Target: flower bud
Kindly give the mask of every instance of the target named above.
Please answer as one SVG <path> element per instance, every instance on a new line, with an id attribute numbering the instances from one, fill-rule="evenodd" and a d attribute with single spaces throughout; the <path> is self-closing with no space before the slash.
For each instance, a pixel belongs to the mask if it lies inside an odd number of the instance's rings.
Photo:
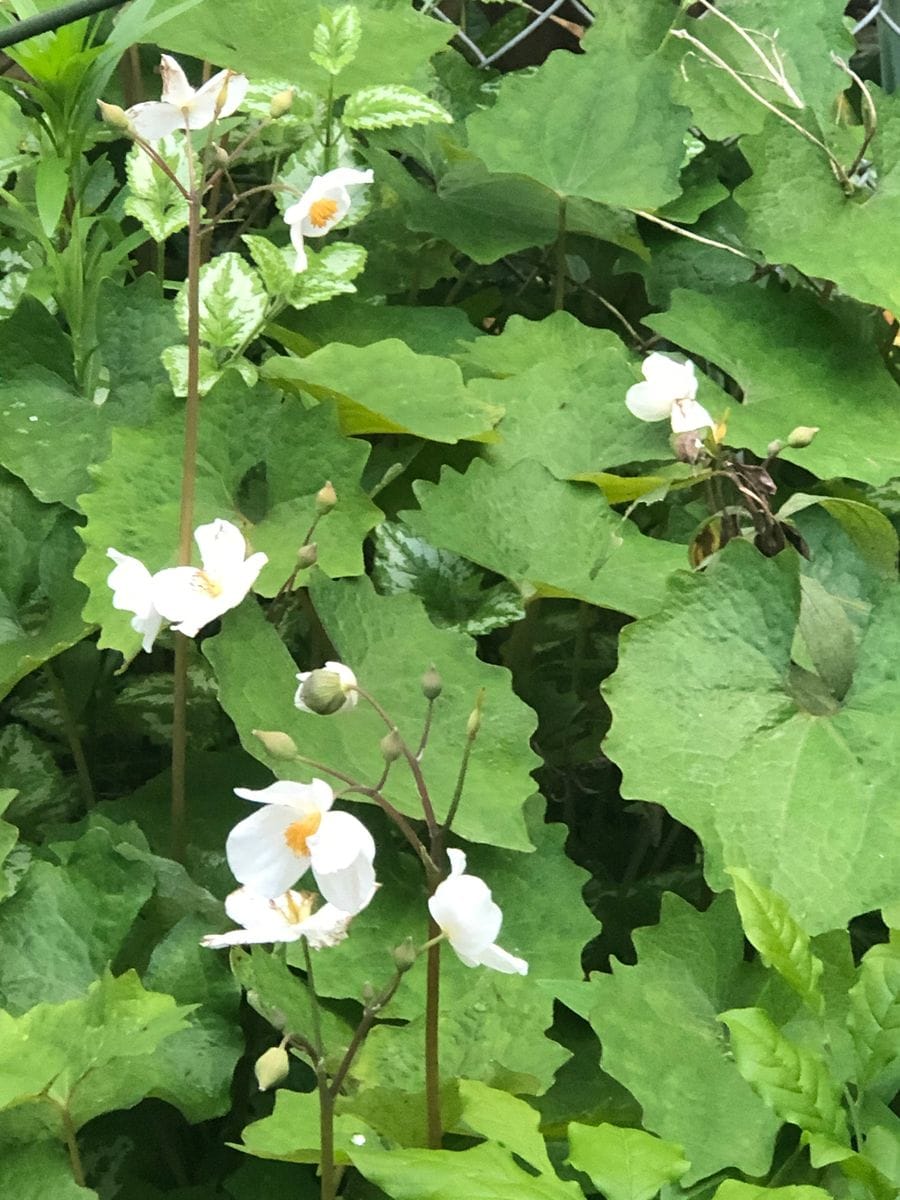
<path id="1" fill-rule="evenodd" d="M 299 548 L 297 555 L 297 561 L 300 569 L 306 569 L 312 567 L 317 561 L 317 543 L 307 543 Z"/>
<path id="2" fill-rule="evenodd" d="M 790 447 L 796 449 L 800 449 L 808 447 L 812 442 L 819 431 L 821 427 L 814 427 L 798 426 L 788 436 L 787 442 Z"/>
<path id="3" fill-rule="evenodd" d="M 287 734 L 281 731 L 268 731 L 252 730 L 253 734 L 262 744 L 268 754 L 273 758 L 285 760 L 294 760 L 298 753 L 298 749 L 292 738 Z"/>
<path id="4" fill-rule="evenodd" d="M 316 494 L 315 502 L 316 512 L 320 515 L 324 515 L 331 511 L 337 503 L 337 494 L 330 480 L 328 480 Z"/>
<path id="5" fill-rule="evenodd" d="M 337 671 L 326 667 L 298 675 L 300 682 L 295 698 L 296 707 L 321 715 L 331 715 L 346 707 L 355 705 L 356 699 L 356 681 L 347 667 L 343 668 L 347 678 Z"/>
<path id="6" fill-rule="evenodd" d="M 367 980 L 364 983 L 361 989 L 361 998 L 365 1006 L 369 1005 L 375 1000 L 377 993 L 372 983 Z"/>
<path id="7" fill-rule="evenodd" d="M 120 105 L 110 104 L 98 99 L 98 104 L 103 122 L 120 132 L 129 133 L 133 132 L 132 122 L 126 111 Z"/>
<path id="8" fill-rule="evenodd" d="M 294 96 L 294 88 L 289 88 L 279 92 L 273 96 L 270 105 L 269 113 L 270 117 L 276 119 L 287 113 L 293 104 Z"/>
<path id="9" fill-rule="evenodd" d="M 261 1091 L 266 1091 L 282 1083 L 288 1077 L 290 1065 L 290 1058 L 284 1046 L 278 1045 L 269 1048 L 258 1058 L 254 1066 L 254 1072 Z"/>
<path id="10" fill-rule="evenodd" d="M 428 700 L 432 701 L 438 698 L 441 694 L 443 685 L 441 677 L 433 663 L 421 678 L 421 685 L 423 693 Z"/>
<path id="11" fill-rule="evenodd" d="M 403 745 L 401 737 L 396 729 L 393 729 L 383 737 L 379 743 L 382 754 L 386 763 L 393 763 L 403 755 Z"/>
<path id="12" fill-rule="evenodd" d="M 223 166 L 227 166 L 230 160 L 230 156 L 227 150 L 223 146 L 216 144 L 214 148 L 214 155 L 219 165 Z"/>
<path id="13" fill-rule="evenodd" d="M 393 949 L 392 954 L 393 959 L 396 966 L 400 971 L 405 971 L 410 969 L 416 961 L 417 953 L 412 938 L 408 937 L 398 946 Z"/>
<path id="14" fill-rule="evenodd" d="M 770 458 L 776 457 L 785 447 L 786 443 L 780 439 L 776 439 L 768 444 L 766 451 L 766 456 Z"/>
<path id="15" fill-rule="evenodd" d="M 468 738 L 473 739 L 478 735 L 481 725 L 481 708 L 478 704 L 472 711 L 468 717 L 466 730 Z"/>

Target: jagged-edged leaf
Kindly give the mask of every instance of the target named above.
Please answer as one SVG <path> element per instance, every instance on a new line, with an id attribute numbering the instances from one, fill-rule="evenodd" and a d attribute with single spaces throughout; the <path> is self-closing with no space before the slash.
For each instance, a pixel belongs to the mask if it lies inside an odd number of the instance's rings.
<path id="1" fill-rule="evenodd" d="M 503 1091 L 491 1088 L 475 1080 L 459 1080 L 458 1091 L 462 1106 L 461 1121 L 463 1128 L 468 1128 L 516 1155 L 542 1174 L 553 1175 L 553 1169 L 547 1154 L 546 1144 L 539 1128 L 540 1118 L 538 1111 L 526 1102 Z"/>
<path id="2" fill-rule="evenodd" d="M 764 1010 L 756 1008 L 726 1010 L 719 1018 L 727 1025 L 737 1066 L 744 1078 L 783 1121 L 789 1122 L 812 1134 L 823 1134 L 839 1143 L 846 1143 L 848 1138 L 846 1120 L 840 1101 L 840 1084 L 831 1077 L 821 1054 L 791 1042 L 778 1028 Z"/>
<path id="3" fill-rule="evenodd" d="M 296 1092 L 282 1089 L 277 1092 L 274 1109 L 270 1115 L 245 1127 L 242 1133 L 242 1143 L 238 1148 L 255 1157 L 299 1163 L 319 1161 L 320 1149 L 319 1099 L 317 1092 Z M 349 1152 L 352 1146 L 363 1144 L 370 1140 L 375 1144 L 379 1144 L 378 1136 L 365 1121 L 351 1112 L 337 1113 L 334 1124 L 334 1151 L 336 1165 L 349 1163 Z"/>
<path id="4" fill-rule="evenodd" d="M 354 4 L 344 4 L 331 11 L 320 9 L 321 19 L 313 30 L 312 45 L 309 55 L 313 62 L 334 76 L 351 63 L 357 54 L 362 33 L 362 27 L 359 10 Z"/>
<path id="5" fill-rule="evenodd" d="M 609 1200 L 652 1200 L 665 1184 L 677 1182 L 690 1167 L 680 1146 L 660 1139 L 640 1129 L 623 1128 L 608 1124 L 591 1126 L 572 1123 L 568 1130 L 570 1150 L 568 1161 L 578 1170 L 585 1172 Z"/>
<path id="6" fill-rule="evenodd" d="M 777 971 L 815 1013 L 820 1014 L 824 1011 L 824 998 L 820 983 L 825 964 L 812 952 L 809 937 L 793 917 L 787 905 L 780 896 L 759 884 L 748 870 L 732 868 L 727 872 L 731 877 L 745 935 L 758 951 L 766 965 Z"/>
<path id="7" fill-rule="evenodd" d="M 515 1163 L 511 1154 L 491 1142 L 463 1151 L 429 1150 L 395 1150 L 387 1153 L 350 1147 L 349 1153 L 354 1166 L 368 1179 L 395 1200 L 456 1200 L 463 1194 L 470 1200 L 575 1200 L 582 1195 L 577 1183 L 561 1181 L 550 1175 L 534 1176 Z"/>
<path id="8" fill-rule="evenodd" d="M 138 144 L 134 144 L 125 160 L 128 188 L 124 204 L 125 212 L 136 219 L 144 227 L 151 238 L 162 243 L 169 237 L 187 226 L 189 218 L 188 201 L 173 181 Z M 186 189 L 189 184 L 188 165 L 184 142 L 180 135 L 173 134 L 156 142 L 153 147 Z"/>
<path id="9" fill-rule="evenodd" d="M 849 1024 L 856 1048 L 860 1083 L 871 1085 L 877 1079 L 892 1096 L 895 1091 L 900 1057 L 900 944 L 893 940 L 888 944 L 877 945 L 868 950 L 859 967 L 857 980 L 851 990 Z"/>
<path id="10" fill-rule="evenodd" d="M 245 346 L 262 326 L 267 308 L 267 296 L 259 275 L 238 253 L 228 252 L 216 256 L 201 268 L 199 290 L 200 336 L 205 343 L 214 349 L 235 351 Z M 182 330 L 187 333 L 187 292 L 183 287 L 176 302 L 176 311 Z"/>
<path id="11" fill-rule="evenodd" d="M 395 84 L 369 87 L 356 92 L 348 97 L 341 115 L 342 122 L 351 129 L 370 130 L 435 123 L 452 123 L 453 118 L 441 104 L 414 88 Z"/>

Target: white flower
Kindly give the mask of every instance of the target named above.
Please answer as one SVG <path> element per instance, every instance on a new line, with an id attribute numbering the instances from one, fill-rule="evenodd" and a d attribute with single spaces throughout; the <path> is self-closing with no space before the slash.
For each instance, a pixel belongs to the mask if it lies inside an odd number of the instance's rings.
<path id="1" fill-rule="evenodd" d="M 344 912 L 355 914 L 367 906 L 375 891 L 374 842 L 365 825 L 349 813 L 329 811 L 335 798 L 330 785 L 316 778 L 309 784 L 280 780 L 261 790 L 235 788 L 236 795 L 265 806 L 230 830 L 226 845 L 227 860 L 234 876 L 261 896 L 276 897 L 283 893 L 311 867 L 319 889 L 325 899 Z"/>
<path id="2" fill-rule="evenodd" d="M 428 902 L 430 913 L 465 966 L 483 965 L 505 973 L 528 974 L 528 962 L 506 952 L 494 943 L 502 925 L 502 911 L 492 899 L 491 891 L 485 882 L 476 876 L 465 874 L 466 856 L 461 850 L 451 849 L 448 853 L 452 874 L 438 885 Z"/>
<path id="3" fill-rule="evenodd" d="M 113 608 L 134 613 L 131 623 L 132 628 L 142 635 L 143 650 L 150 652 L 164 619 L 154 606 L 152 592 L 152 576 L 142 562 L 136 558 L 122 554 L 113 548 L 109 548 L 107 554 L 116 564 L 106 580 L 113 591 Z"/>
<path id="4" fill-rule="evenodd" d="M 218 72 L 197 90 L 191 87 L 181 67 L 173 57 L 162 54 L 160 68 L 163 84 L 161 100 L 137 104 L 128 109 L 127 113 L 137 134 L 147 141 L 157 141 L 177 129 L 199 130 L 208 127 L 215 119 L 230 116 L 241 106 L 246 94 L 249 82 L 245 76 L 226 70 Z"/>
<path id="5" fill-rule="evenodd" d="M 245 886 L 231 893 L 225 900 L 225 912 L 240 928 L 224 934 L 208 934 L 201 941 L 201 945 L 212 948 L 260 943 L 292 942 L 304 937 L 312 948 L 317 949 L 336 945 L 345 939 L 352 914 L 342 911 L 327 903 L 315 912 L 312 910 L 316 894 L 289 890 L 274 899 L 261 898 Z"/>
<path id="6" fill-rule="evenodd" d="M 627 390 L 625 402 L 630 412 L 644 422 L 654 422 L 669 418 L 674 433 L 690 432 L 708 427 L 713 428 L 715 423 L 707 410 L 695 400 L 698 385 L 692 361 L 682 363 L 654 351 L 643 361 L 642 368 L 645 382 L 633 385 Z"/>
<path id="7" fill-rule="evenodd" d="M 194 535 L 201 554 L 202 568 L 183 566 L 162 570 L 152 577 L 152 595 L 155 608 L 177 630 L 192 638 L 207 624 L 239 604 L 247 594 L 268 559 L 264 553 L 256 553 L 245 559 L 246 543 L 240 531 L 228 521 L 219 518 L 212 523 L 198 527 Z"/>
<path id="8" fill-rule="evenodd" d="M 328 660 L 323 668 L 296 674 L 299 684 L 295 694 L 294 703 L 298 709 L 323 715 L 354 708 L 358 701 L 358 681 L 353 671 L 343 663 Z"/>
<path id="9" fill-rule="evenodd" d="M 374 176 L 372 170 L 361 171 L 354 168 L 336 168 L 321 176 L 316 176 L 298 201 L 285 210 L 284 219 L 290 227 L 291 239 L 296 251 L 295 272 L 301 272 L 307 269 L 308 261 L 304 246 L 304 238 L 325 236 L 346 215 L 351 205 L 351 198 L 347 190 L 348 186 L 372 183 Z"/>

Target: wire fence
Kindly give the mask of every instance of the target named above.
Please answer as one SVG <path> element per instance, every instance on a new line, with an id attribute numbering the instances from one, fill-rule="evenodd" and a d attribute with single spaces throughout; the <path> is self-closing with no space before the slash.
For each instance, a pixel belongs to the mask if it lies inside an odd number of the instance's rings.
<path id="1" fill-rule="evenodd" d="M 425 0 L 416 6 L 437 19 L 455 27 L 454 42 L 472 64 L 480 68 L 496 67 L 505 68 L 526 65 L 525 62 L 511 62 L 510 58 L 516 50 L 532 49 L 531 62 L 540 61 L 549 51 L 566 42 L 541 37 L 541 29 L 551 29 L 568 36 L 572 46 L 593 22 L 595 14 L 580 0 L 553 0 L 542 10 L 526 0 L 484 0 L 481 4 L 458 0 L 443 5 L 456 13 L 456 19 L 441 7 L 442 0 Z M 900 0 L 857 0 L 847 6 L 855 20 L 851 30 L 855 36 L 873 26 L 881 34 L 889 33 L 900 39 Z M 506 9 L 506 14 L 498 20 L 492 15 Z"/>

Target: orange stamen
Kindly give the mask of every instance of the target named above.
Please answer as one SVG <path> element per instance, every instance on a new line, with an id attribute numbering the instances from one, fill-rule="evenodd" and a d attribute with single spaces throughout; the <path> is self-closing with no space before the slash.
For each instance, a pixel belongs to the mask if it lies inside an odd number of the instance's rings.
<path id="1" fill-rule="evenodd" d="M 314 811 L 305 815 L 288 826 L 284 832 L 285 843 L 295 854 L 305 857 L 309 857 L 309 851 L 307 843 L 307 839 L 316 833 L 321 823 L 322 815 L 319 811 Z"/>
<path id="2" fill-rule="evenodd" d="M 331 221 L 338 209 L 338 202 L 332 199 L 320 199 L 312 203 L 309 212 L 309 219 L 312 225 L 319 229 L 323 228 Z"/>

